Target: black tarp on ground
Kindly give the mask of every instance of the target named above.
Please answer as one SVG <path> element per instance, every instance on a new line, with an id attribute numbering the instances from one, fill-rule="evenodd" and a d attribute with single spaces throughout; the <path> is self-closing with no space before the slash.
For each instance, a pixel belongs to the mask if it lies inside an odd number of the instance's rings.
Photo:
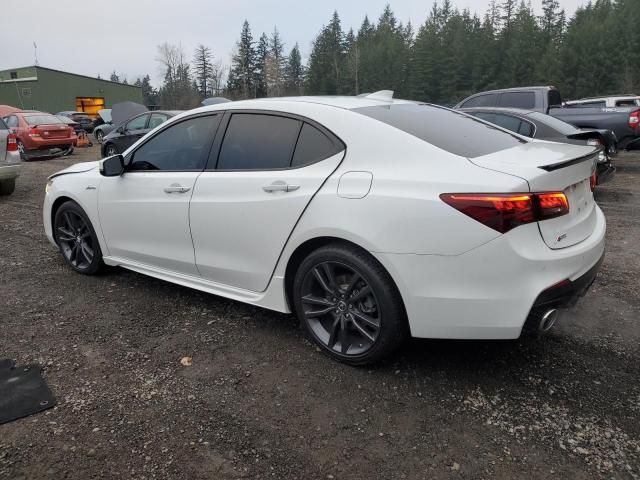
<path id="1" fill-rule="evenodd" d="M 16 366 L 12 360 L 0 360 L 0 425 L 47 409 L 55 406 L 56 401 L 41 374 L 41 367 L 37 365 Z"/>

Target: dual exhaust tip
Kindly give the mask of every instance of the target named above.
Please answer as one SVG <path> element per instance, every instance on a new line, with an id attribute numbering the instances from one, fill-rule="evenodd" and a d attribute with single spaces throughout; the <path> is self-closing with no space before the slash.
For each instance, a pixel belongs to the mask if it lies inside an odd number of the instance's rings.
<path id="1" fill-rule="evenodd" d="M 550 309 L 542 315 L 538 324 L 538 334 L 546 334 L 555 324 L 557 320 L 560 312 L 556 309 Z"/>

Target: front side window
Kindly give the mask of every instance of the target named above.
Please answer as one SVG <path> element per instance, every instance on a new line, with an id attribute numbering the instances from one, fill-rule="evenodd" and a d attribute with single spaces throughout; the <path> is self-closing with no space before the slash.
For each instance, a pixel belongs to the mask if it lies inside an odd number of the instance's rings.
<path id="1" fill-rule="evenodd" d="M 505 107 L 525 109 L 531 109 L 535 108 L 535 92 L 510 92 L 508 93 L 504 93 L 501 95 L 499 104 L 501 107 Z"/>
<path id="2" fill-rule="evenodd" d="M 211 115 L 185 120 L 170 126 L 153 137 L 135 150 L 130 158 L 130 164 L 127 169 L 135 171 L 198 171 L 204 168 L 215 132 L 220 120 L 220 115 Z"/>
<path id="3" fill-rule="evenodd" d="M 156 113 L 152 113 L 150 117 L 148 128 L 152 129 L 158 126 L 167 121 L 169 117 L 165 114 Z"/>
<path id="4" fill-rule="evenodd" d="M 126 124 L 126 130 L 132 131 L 145 129 L 146 124 L 148 116 L 149 115 L 142 115 L 140 116 L 135 118 Z"/>
<path id="5" fill-rule="evenodd" d="M 273 115 L 261 114 L 238 113 L 231 116 L 220 151 L 217 168 L 221 170 L 264 170 L 286 168 L 290 167 L 296 143 L 302 124 L 300 120 Z"/>

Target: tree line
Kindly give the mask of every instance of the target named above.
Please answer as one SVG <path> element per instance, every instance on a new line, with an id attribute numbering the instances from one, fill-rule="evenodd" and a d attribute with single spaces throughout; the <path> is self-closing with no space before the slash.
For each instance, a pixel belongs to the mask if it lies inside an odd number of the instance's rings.
<path id="1" fill-rule="evenodd" d="M 637 0 L 594 0 L 579 8 L 569 19 L 557 0 L 542 0 L 542 13 L 536 16 L 530 3 L 516 0 L 492 0 L 484 15 L 457 9 L 450 0 L 442 0 L 434 3 L 424 23 L 417 28 L 399 21 L 389 5 L 375 21 L 365 16 L 357 31 L 343 29 L 338 12 L 334 13 L 313 40 L 309 56 L 304 65 L 298 43 L 287 51 L 277 28 L 269 35 L 264 33 L 255 41 L 248 21 L 244 22 L 228 71 L 219 58 L 215 62 L 210 47 L 199 45 L 192 58 L 188 59 L 180 46 L 165 44 L 159 46 L 157 59 L 163 68 L 164 80 L 158 91 L 152 88 L 147 76 L 135 82 L 143 87 L 145 101 L 168 108 L 192 108 L 207 96 L 224 96 L 235 99 L 290 95 L 353 95 L 385 89 L 395 90 L 397 97 L 450 105 L 473 93 L 488 89 L 530 85 L 556 85 L 566 98 L 640 91 L 640 9 Z"/>

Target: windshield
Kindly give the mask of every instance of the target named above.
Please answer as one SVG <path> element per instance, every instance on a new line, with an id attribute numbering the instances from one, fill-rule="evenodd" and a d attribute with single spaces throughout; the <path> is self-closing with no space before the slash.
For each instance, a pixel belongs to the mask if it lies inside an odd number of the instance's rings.
<path id="1" fill-rule="evenodd" d="M 24 116 L 25 121 L 30 125 L 35 125 L 35 126 L 39 125 L 52 124 L 60 124 L 63 122 L 56 117 L 52 115 L 46 114 L 40 115 L 34 115 Z"/>
<path id="2" fill-rule="evenodd" d="M 502 150 L 514 147 L 527 142 L 518 137 L 464 114 L 438 106 L 421 104 L 394 104 L 390 105 L 357 108 L 353 111 L 373 118 L 401 130 L 425 141 L 439 148 L 460 156 L 472 158 L 489 154 Z"/>
<path id="3" fill-rule="evenodd" d="M 544 114 L 537 112 L 531 112 L 528 116 L 537 121 L 546 125 L 560 133 L 565 136 L 577 133 L 579 130 L 574 126 L 556 118 L 549 115 Z"/>

